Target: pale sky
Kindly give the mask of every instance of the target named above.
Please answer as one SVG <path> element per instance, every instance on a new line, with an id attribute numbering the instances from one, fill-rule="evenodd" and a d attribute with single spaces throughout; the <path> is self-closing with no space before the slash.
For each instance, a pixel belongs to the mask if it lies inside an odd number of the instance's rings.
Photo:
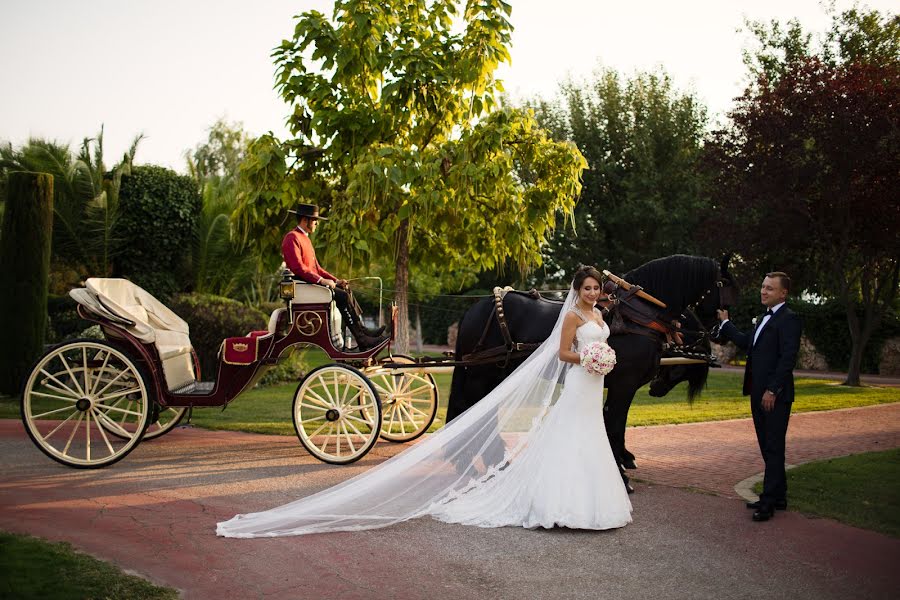
<path id="1" fill-rule="evenodd" d="M 0 19 L 0 141 L 20 145 L 31 135 L 71 143 L 74 147 L 105 125 L 105 145 L 108 167 L 118 159 L 138 132 L 146 134 L 138 149 L 137 162 L 162 164 L 184 172 L 184 152 L 205 139 L 207 129 L 219 117 L 241 122 L 253 136 L 271 130 L 282 138 L 288 109 L 275 92 L 271 49 L 293 33 L 292 16 L 313 8 L 331 15 L 332 0 L 1 0 Z M 513 97 L 552 96 L 564 78 L 585 79 L 599 64 L 627 74 L 663 66 L 679 88 L 694 90 L 715 116 L 726 112 L 746 81 L 740 52 L 750 38 L 739 31 L 745 17 L 757 20 L 798 18 L 808 31 L 824 31 L 830 23 L 820 0 L 512 0 L 513 62 L 498 73 Z M 897 0 L 869 0 L 864 6 L 896 13 Z M 838 10 L 852 6 L 852 0 L 837 0 Z"/>

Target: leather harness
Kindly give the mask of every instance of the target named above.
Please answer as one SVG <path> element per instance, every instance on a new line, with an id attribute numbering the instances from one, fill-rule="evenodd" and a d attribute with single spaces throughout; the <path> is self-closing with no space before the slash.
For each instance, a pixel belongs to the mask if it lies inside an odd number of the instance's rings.
<path id="1" fill-rule="evenodd" d="M 689 346 L 685 346 L 681 331 L 673 324 L 677 321 L 665 318 L 665 310 L 643 299 L 638 293 L 643 291 L 641 287 L 633 284 L 627 289 L 611 280 L 607 280 L 603 287 L 608 299 L 614 302 L 609 314 L 619 313 L 626 331 L 655 339 L 663 346 L 683 355 L 710 360 L 709 355 L 691 352 L 698 344 L 700 340 Z M 528 357 L 541 343 L 522 343 L 514 341 L 506 318 L 503 301 L 508 292 L 516 292 L 512 287 L 494 287 L 493 292 L 494 307 L 486 322 L 481 337 L 471 353 L 456 358 L 454 364 L 468 366 L 497 363 L 500 368 L 505 368 L 511 360 Z M 483 348 L 494 318 L 496 321 L 504 341 L 504 345 L 491 348 Z M 543 299 L 535 288 L 526 293 L 536 299 Z M 711 290 L 703 294 L 704 298 Z"/>

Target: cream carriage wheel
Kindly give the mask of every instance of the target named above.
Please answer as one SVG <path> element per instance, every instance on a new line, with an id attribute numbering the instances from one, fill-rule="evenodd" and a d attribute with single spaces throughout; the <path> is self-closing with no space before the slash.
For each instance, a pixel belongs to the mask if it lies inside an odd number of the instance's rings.
<path id="1" fill-rule="evenodd" d="M 150 440 L 161 436 L 175 428 L 187 412 L 187 407 L 163 407 L 156 404 L 151 411 L 150 419 L 153 421 L 148 425 L 143 436 L 143 441 Z M 120 438 L 126 433 L 133 436 L 133 427 L 123 423 L 118 423 L 119 427 L 112 427 L 105 421 L 101 421 L 100 425 L 109 433 Z M 134 410 L 135 400 L 128 398 L 123 398 L 111 406 L 122 408 L 129 411 Z"/>
<path id="2" fill-rule="evenodd" d="M 381 411 L 378 393 L 370 381 L 356 369 L 342 364 L 332 364 L 319 367 L 310 372 L 301 382 L 295 394 L 292 413 L 295 430 L 304 448 L 318 459 L 331 464 L 348 464 L 354 462 L 366 454 L 377 441 L 381 424 Z"/>
<path id="3" fill-rule="evenodd" d="M 381 396 L 382 414 L 382 424 L 380 436 L 384 439 L 395 442 L 406 442 L 416 439 L 426 432 L 432 424 L 437 413 L 438 403 L 438 390 L 433 376 L 427 373 L 401 372 L 397 374 L 384 373 L 382 367 L 374 367 L 369 377 Z M 410 356 L 394 355 L 385 361 L 394 363 L 411 364 L 415 362 Z"/>
<path id="4" fill-rule="evenodd" d="M 145 441 L 159 437 L 170 431 L 178 425 L 187 411 L 187 407 L 164 407 L 154 404 L 150 415 L 151 422 L 147 427 L 142 439 Z M 135 424 L 126 422 L 126 418 L 137 405 L 138 401 L 132 397 L 124 396 L 109 405 L 124 410 L 117 418 L 112 420 L 118 422 L 113 424 L 103 420 L 99 421 L 99 425 L 109 433 L 122 439 L 133 436 Z M 102 378 L 104 383 L 119 378 L 124 382 L 129 382 L 130 375 L 118 373 L 114 368 L 108 368 L 98 376 Z"/>
<path id="5" fill-rule="evenodd" d="M 22 418 L 27 432 L 38 447 L 51 458 L 69 466 L 84 468 L 97 468 L 109 465 L 123 458 L 140 442 L 148 424 L 151 410 L 150 394 L 138 367 L 126 354 L 105 342 L 93 340 L 73 340 L 53 348 L 40 359 L 26 382 L 21 401 Z M 107 431 L 116 431 L 119 436 L 111 435 Z M 123 398 L 129 401 L 123 405 Z"/>
<path id="6" fill-rule="evenodd" d="M 168 407 L 158 406 L 158 409 L 153 411 L 152 415 L 156 415 L 157 419 L 148 425 L 143 437 L 144 441 L 156 438 L 161 436 L 175 428 L 181 421 L 184 416 L 187 412 L 187 407 Z"/>

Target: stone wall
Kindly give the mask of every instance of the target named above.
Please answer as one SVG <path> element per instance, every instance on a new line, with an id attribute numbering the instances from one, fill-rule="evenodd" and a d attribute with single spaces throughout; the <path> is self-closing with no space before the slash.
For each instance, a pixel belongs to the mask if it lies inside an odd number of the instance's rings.
<path id="1" fill-rule="evenodd" d="M 895 337 L 886 340 L 882 348 L 879 366 L 879 374 L 887 376 L 900 376 L 900 337 Z"/>
<path id="2" fill-rule="evenodd" d="M 802 336 L 799 355 L 796 368 L 800 370 L 807 370 L 828 371 L 828 365 L 824 355 L 818 352 L 814 345 L 806 336 Z M 720 364 L 730 364 L 735 358 L 738 353 L 737 347 L 731 341 L 723 345 L 712 343 L 712 353 L 718 357 Z M 896 358 L 900 363 L 900 352 Z M 898 344 L 898 353 L 900 350 L 900 344 Z"/>

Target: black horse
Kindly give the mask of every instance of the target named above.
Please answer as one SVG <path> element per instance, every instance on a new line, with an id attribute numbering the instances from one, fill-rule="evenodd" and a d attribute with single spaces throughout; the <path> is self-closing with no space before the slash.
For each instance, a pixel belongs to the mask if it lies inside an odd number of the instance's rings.
<path id="1" fill-rule="evenodd" d="M 667 305 L 662 320 L 671 321 L 679 318 L 688 307 L 693 308 L 702 326 L 708 329 L 715 325 L 717 308 L 731 303 L 731 296 L 736 297 L 733 281 L 727 271 L 727 259 L 723 260 L 721 267 L 714 260 L 703 257 L 676 255 L 651 261 L 624 275 L 626 281 L 640 286 Z M 664 341 L 657 336 L 630 332 L 613 332 L 608 342 L 617 353 L 617 367 L 604 379 L 608 390 L 605 408 L 606 427 L 612 449 L 619 464 L 631 462 L 634 456 L 625 450 L 624 439 L 628 412 L 635 392 L 657 374 Z M 514 341 L 525 344 L 541 343 L 549 337 L 563 304 L 521 292 L 510 292 L 504 298 L 503 307 L 510 334 Z M 511 360 L 499 363 L 455 367 L 446 420 L 452 420 L 490 392 L 525 359 L 522 355 Z M 484 299 L 471 307 L 460 321 L 455 351 L 458 360 L 478 349 L 504 346 L 505 340 L 495 317 L 493 299 Z M 684 377 L 695 377 L 690 388 L 698 392 L 704 386 L 708 367 L 700 364 L 700 370 L 684 371 Z"/>

